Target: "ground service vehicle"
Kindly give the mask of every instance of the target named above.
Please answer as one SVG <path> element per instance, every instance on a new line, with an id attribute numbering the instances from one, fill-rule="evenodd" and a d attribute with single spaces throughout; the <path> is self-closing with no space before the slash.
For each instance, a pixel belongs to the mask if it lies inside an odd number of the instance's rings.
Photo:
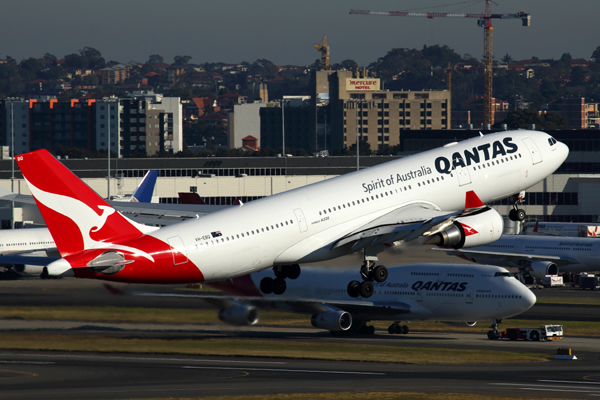
<path id="1" fill-rule="evenodd" d="M 536 341 L 543 340 L 563 340 L 563 325 L 542 325 L 538 328 L 509 328 L 502 332 L 501 338 L 507 338 L 512 341 L 519 340 L 519 339 Z"/>

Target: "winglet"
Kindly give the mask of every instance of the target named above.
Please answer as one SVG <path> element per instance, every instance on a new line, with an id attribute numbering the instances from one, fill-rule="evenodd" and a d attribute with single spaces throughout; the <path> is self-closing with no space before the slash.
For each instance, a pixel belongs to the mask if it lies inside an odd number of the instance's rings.
<path id="1" fill-rule="evenodd" d="M 466 192 L 465 209 L 471 209 L 475 208 L 484 207 L 485 205 L 476 194 L 473 190 Z"/>

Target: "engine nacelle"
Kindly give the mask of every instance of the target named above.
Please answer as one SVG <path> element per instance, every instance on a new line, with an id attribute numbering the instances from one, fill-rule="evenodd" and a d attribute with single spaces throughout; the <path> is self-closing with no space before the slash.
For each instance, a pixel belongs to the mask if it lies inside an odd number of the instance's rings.
<path id="1" fill-rule="evenodd" d="M 473 322 L 466 322 L 468 321 L 463 322 L 445 321 L 440 321 L 443 323 L 451 326 L 460 327 L 464 327 L 465 325 L 469 327 L 472 327 L 476 325 L 477 321 Z"/>
<path id="2" fill-rule="evenodd" d="M 530 264 L 525 270 L 534 278 L 538 279 L 542 279 L 546 275 L 558 275 L 559 271 L 558 267 L 555 263 L 547 261 L 537 261 Z"/>
<path id="3" fill-rule="evenodd" d="M 244 326 L 255 325 L 259 320 L 257 311 L 256 307 L 247 305 L 238 305 L 226 308 L 220 310 L 218 316 L 219 320 L 233 325 Z"/>
<path id="4" fill-rule="evenodd" d="M 351 328 L 352 323 L 352 319 L 351 315 L 347 312 L 343 311 L 329 311 L 315 314 L 311 318 L 311 323 L 313 327 L 324 329 L 331 331 L 346 331 Z"/>
<path id="5" fill-rule="evenodd" d="M 432 235 L 425 243 L 437 245 L 441 247 L 452 247 L 456 249 L 486 245 L 499 239 L 503 232 L 504 224 L 502 216 L 495 210 L 490 208 L 486 208 L 477 213 L 464 217 L 459 217 L 449 226 L 443 230 Z"/>
<path id="6" fill-rule="evenodd" d="M 44 266 L 37 265 L 19 264 L 15 264 L 14 266 L 13 264 L 13 269 L 17 272 L 21 274 L 34 275 L 41 275 L 43 271 L 44 267 Z"/>

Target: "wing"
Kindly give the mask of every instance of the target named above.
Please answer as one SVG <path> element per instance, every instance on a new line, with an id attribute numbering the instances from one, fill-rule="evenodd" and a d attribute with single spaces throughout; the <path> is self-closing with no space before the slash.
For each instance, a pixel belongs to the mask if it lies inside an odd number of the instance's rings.
<path id="1" fill-rule="evenodd" d="M 361 300 L 337 300 L 305 299 L 278 297 L 277 299 L 272 298 L 244 296 L 231 296 L 211 293 L 201 294 L 150 293 L 146 292 L 136 292 L 135 295 L 143 296 L 176 297 L 202 300 L 218 308 L 226 308 L 235 305 L 243 304 L 256 306 L 261 309 L 274 309 L 303 314 L 313 314 L 328 311 L 348 311 L 353 317 L 359 316 L 377 319 L 383 316 L 389 316 L 410 313 L 410 305 L 402 302 L 373 302 Z"/>
<path id="2" fill-rule="evenodd" d="M 490 208 L 484 205 L 473 191 L 468 191 L 466 195 L 465 207 L 464 211 L 449 212 L 436 209 L 429 203 L 414 203 L 394 210 L 374 220 L 341 238 L 333 244 L 333 249 L 352 243 L 352 251 L 357 251 L 367 246 L 373 246 L 383 243 L 390 243 L 401 240 L 410 241 L 424 235 L 429 236 L 444 229 L 454 222 L 457 218 L 466 217 L 490 210 Z"/>
<path id="3" fill-rule="evenodd" d="M 551 261 L 560 267 L 572 264 L 581 264 L 581 262 L 575 258 L 567 256 L 541 255 L 537 255 L 522 253 L 507 253 L 488 251 L 465 249 L 452 250 L 437 248 L 433 248 L 434 251 L 445 251 L 447 255 L 463 256 L 467 257 L 475 262 L 478 262 L 475 260 L 484 258 L 491 259 L 502 259 L 507 261 L 517 267 L 536 261 Z"/>

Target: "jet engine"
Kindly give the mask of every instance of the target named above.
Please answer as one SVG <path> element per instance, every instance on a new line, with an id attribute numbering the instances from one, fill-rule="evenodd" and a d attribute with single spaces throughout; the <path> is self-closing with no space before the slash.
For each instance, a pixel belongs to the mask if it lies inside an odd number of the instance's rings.
<path id="1" fill-rule="evenodd" d="M 331 331 L 346 331 L 351 328 L 352 323 L 352 319 L 351 315 L 347 312 L 343 311 L 327 311 L 322 313 L 314 314 L 311 318 L 311 323 L 313 327 L 324 329 Z"/>
<path id="2" fill-rule="evenodd" d="M 480 211 L 470 215 L 463 217 L 456 218 L 453 223 L 441 230 L 431 235 L 431 237 L 425 241 L 425 244 L 434 244 L 443 247 L 452 247 L 456 249 L 486 245 L 495 241 L 501 237 L 503 230 L 504 224 L 502 216 L 495 210 L 490 208 L 485 208 Z"/>
<path id="3" fill-rule="evenodd" d="M 256 307 L 248 305 L 237 305 L 226 308 L 220 310 L 218 316 L 219 320 L 233 325 L 244 326 L 255 325 L 259 320 L 257 311 Z"/>
<path id="4" fill-rule="evenodd" d="M 546 275 L 558 275 L 559 271 L 558 267 L 555 263 L 547 261 L 538 261 L 531 263 L 527 268 L 526 266 L 525 271 L 529 273 L 532 277 L 538 279 L 542 279 Z"/>
<path id="5" fill-rule="evenodd" d="M 464 327 L 465 325 L 469 327 L 472 327 L 476 325 L 477 321 L 471 322 L 466 322 L 468 321 L 463 322 L 445 321 L 440 321 L 443 323 L 451 326 L 460 327 Z"/>
<path id="6" fill-rule="evenodd" d="M 21 264 L 14 264 L 13 269 L 17 272 L 21 274 L 36 275 L 41 275 L 43 271 L 44 267 L 44 266 L 37 265 Z"/>

